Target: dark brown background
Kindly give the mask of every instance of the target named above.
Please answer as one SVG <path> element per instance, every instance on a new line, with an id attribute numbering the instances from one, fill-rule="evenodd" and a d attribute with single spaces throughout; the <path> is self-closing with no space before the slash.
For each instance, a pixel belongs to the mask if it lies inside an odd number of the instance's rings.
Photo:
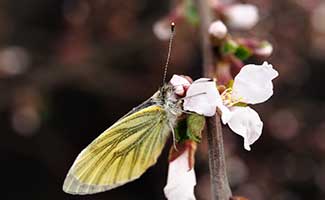
<path id="1" fill-rule="evenodd" d="M 156 165 L 150 169 L 138 180 L 111 191 L 91 196 L 72 196 L 62 192 L 62 184 L 68 170 L 77 154 L 100 133 L 129 110 L 153 94 L 161 83 L 163 65 L 166 57 L 167 43 L 157 40 L 152 32 L 152 24 L 166 14 L 169 6 L 166 1 L 134 0 L 120 1 L 88 0 L 1 0 L 0 5 L 0 123 L 1 130 L 0 147 L 2 154 L 1 159 L 1 199 L 99 199 L 164 199 L 163 190 L 166 181 L 167 169 L 167 153 L 170 142 Z M 275 94 L 267 103 L 255 106 L 264 122 L 264 130 L 262 136 L 252 147 L 252 152 L 244 151 L 242 138 L 232 133 L 226 126 L 224 132 L 229 177 L 234 194 L 246 196 L 253 200 L 301 200 L 306 199 L 325 200 L 325 120 L 324 115 L 325 33 L 324 27 L 325 5 L 321 0 L 290 0 L 280 1 L 262 0 L 247 1 L 256 4 L 260 9 L 261 21 L 251 32 L 233 33 L 241 36 L 252 35 L 267 39 L 273 43 L 275 52 L 269 60 L 281 74 L 275 81 Z M 201 59 L 197 33 L 194 28 L 184 24 L 178 24 L 169 72 L 169 78 L 173 73 L 190 75 L 194 78 L 200 77 L 201 71 L 200 67 Z M 196 189 L 197 199 L 209 199 L 209 179 L 207 161 L 207 148 L 205 139 L 198 149 L 196 167 L 198 184 Z M 254 60 L 257 64 L 263 61 Z"/>

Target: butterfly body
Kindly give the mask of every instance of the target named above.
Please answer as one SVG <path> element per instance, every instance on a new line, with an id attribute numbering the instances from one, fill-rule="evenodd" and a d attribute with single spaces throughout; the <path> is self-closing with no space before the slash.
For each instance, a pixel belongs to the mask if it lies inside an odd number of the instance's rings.
<path id="1" fill-rule="evenodd" d="M 177 119 L 182 113 L 181 101 L 174 96 L 173 86 L 165 83 L 151 98 L 132 110 L 105 131 L 99 136 L 80 153 L 69 171 L 63 186 L 64 191 L 71 194 L 92 194 L 108 190 L 119 186 L 138 178 L 151 166 L 156 163 L 157 159 L 160 154 L 169 135 L 175 124 Z"/>

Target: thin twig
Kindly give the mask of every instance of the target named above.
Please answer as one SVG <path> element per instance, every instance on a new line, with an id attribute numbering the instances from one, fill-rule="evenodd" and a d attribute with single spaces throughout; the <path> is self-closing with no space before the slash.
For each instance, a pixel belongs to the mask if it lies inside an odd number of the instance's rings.
<path id="1" fill-rule="evenodd" d="M 209 150 L 209 158 L 210 178 L 211 184 L 212 200 L 229 200 L 232 195 L 229 185 L 227 176 L 226 171 L 226 167 L 224 151 L 222 129 L 220 121 L 220 115 L 213 116 L 215 117 L 208 118 L 207 123 L 207 135 Z M 201 45 L 203 56 L 203 69 L 205 77 L 213 77 L 215 68 L 213 54 L 208 33 L 208 28 L 212 21 L 211 12 L 208 4 L 208 0 L 196 0 L 196 4 L 198 9 L 200 20 Z"/>

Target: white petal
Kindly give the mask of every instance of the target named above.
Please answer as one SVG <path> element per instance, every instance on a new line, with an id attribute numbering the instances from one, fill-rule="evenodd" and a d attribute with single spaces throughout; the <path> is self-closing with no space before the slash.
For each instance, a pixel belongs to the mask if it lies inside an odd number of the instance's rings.
<path id="1" fill-rule="evenodd" d="M 221 97 L 216 87 L 216 86 L 215 82 L 210 79 L 205 78 L 201 78 L 193 82 L 188 89 L 185 97 L 184 100 L 183 106 L 184 110 L 192 111 L 205 116 L 211 116 L 215 115 L 216 111 L 216 106 L 222 104 L 222 102 Z"/>
<path id="2" fill-rule="evenodd" d="M 260 136 L 262 132 L 263 124 L 257 112 L 252 109 L 249 107 L 240 107 L 234 106 L 236 107 L 232 107 L 232 116 L 229 122 L 228 123 L 229 127 L 236 133 L 244 138 L 244 148 L 249 151 L 250 149 L 250 145 L 254 143 Z"/>
<path id="3" fill-rule="evenodd" d="M 210 25 L 209 29 L 209 33 L 215 37 L 219 39 L 223 39 L 226 36 L 227 32 L 227 28 L 223 22 L 219 20 L 218 20 L 214 22 Z"/>
<path id="4" fill-rule="evenodd" d="M 168 176 L 167 180 L 167 184 L 164 189 L 164 191 L 165 195 L 168 200 L 195 200 L 194 189 L 196 182 L 195 173 L 193 167 L 190 171 L 189 166 L 189 161 L 188 163 L 189 153 L 187 149 L 183 154 L 173 161 L 169 163 Z"/>
<path id="5" fill-rule="evenodd" d="M 185 90 L 184 87 L 189 87 L 191 84 L 187 79 L 181 76 L 175 75 L 173 75 L 173 76 L 170 81 L 170 82 L 174 87 L 174 92 L 178 95 L 183 96 L 185 94 Z"/>
<path id="6" fill-rule="evenodd" d="M 225 124 L 229 122 L 229 121 L 232 117 L 232 113 L 229 109 L 229 108 L 224 105 L 221 103 L 222 104 L 218 104 L 217 106 L 220 110 L 222 114 L 221 117 L 223 124 Z"/>
<path id="7" fill-rule="evenodd" d="M 236 4 L 227 8 L 224 13 L 227 19 L 228 24 L 231 28 L 238 29 L 243 29 L 245 30 L 250 29 L 254 26 L 255 26 L 259 19 L 259 16 L 257 7 L 253 5 L 249 4 Z"/>
<path id="8" fill-rule="evenodd" d="M 234 79 L 233 90 L 232 96 L 236 99 L 239 99 L 243 102 L 253 104 L 261 103 L 265 101 L 270 98 L 273 94 L 273 85 L 272 80 L 278 76 L 278 72 L 271 67 L 273 66 L 264 61 L 263 65 L 255 65 L 253 64 L 245 65 Z"/>

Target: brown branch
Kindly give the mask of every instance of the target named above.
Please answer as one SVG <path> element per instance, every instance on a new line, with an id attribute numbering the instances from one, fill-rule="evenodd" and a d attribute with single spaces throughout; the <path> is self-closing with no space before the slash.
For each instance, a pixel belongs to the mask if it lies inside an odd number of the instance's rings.
<path id="1" fill-rule="evenodd" d="M 215 117 L 208 118 L 207 123 L 207 135 L 209 150 L 209 160 L 210 178 L 211 184 L 212 200 L 229 200 L 232 195 L 229 185 L 227 176 L 226 171 L 226 167 L 224 151 L 222 129 L 220 121 L 220 115 L 213 116 Z M 204 76 L 213 78 L 215 69 L 214 63 L 216 62 L 213 57 L 213 53 L 211 47 L 210 40 L 208 32 L 208 28 L 212 21 L 211 12 L 208 4 L 208 0 L 196 0 L 196 4 L 198 9 L 200 20 L 201 45 L 203 56 L 203 66 Z"/>

